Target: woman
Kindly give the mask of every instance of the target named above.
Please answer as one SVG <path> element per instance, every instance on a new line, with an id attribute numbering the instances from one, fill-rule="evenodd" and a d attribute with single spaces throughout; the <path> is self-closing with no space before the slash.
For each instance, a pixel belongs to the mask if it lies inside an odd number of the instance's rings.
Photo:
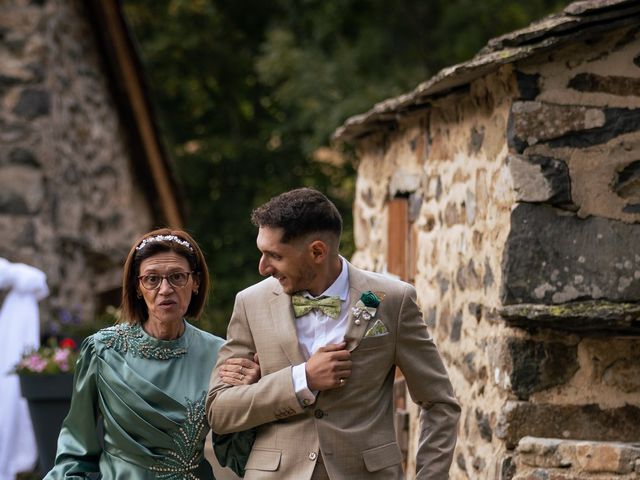
<path id="1" fill-rule="evenodd" d="M 209 430 L 204 410 L 208 381 L 223 340 L 196 328 L 186 321 L 184 316 L 198 318 L 205 304 L 208 288 L 208 270 L 199 246 L 187 233 L 179 230 L 159 229 L 144 235 L 130 251 L 124 267 L 121 324 L 101 330 L 84 341 L 76 369 L 71 407 L 60 433 L 55 467 L 44 477 L 48 480 L 67 478 L 86 478 L 90 472 L 99 473 L 101 479 L 213 479 L 213 473 L 203 454 L 205 437 Z M 251 384 L 259 379 L 259 367 L 253 361 L 236 359 L 223 379 L 230 384 Z M 103 434 L 97 434 L 96 419 L 102 416 Z"/>

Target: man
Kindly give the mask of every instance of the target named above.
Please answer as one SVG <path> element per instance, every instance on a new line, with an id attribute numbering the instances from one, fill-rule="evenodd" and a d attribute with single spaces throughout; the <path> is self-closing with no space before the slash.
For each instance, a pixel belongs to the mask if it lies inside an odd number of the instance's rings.
<path id="1" fill-rule="evenodd" d="M 393 386 L 395 365 L 403 372 L 412 397 L 421 407 L 421 433 L 417 459 L 417 478 L 433 480 L 447 478 L 452 458 L 460 409 L 454 397 L 449 378 L 415 301 L 416 290 L 408 284 L 353 267 L 338 253 L 343 221 L 335 206 L 319 191 L 303 187 L 275 197 L 252 213 L 252 221 L 258 227 L 257 246 L 261 253 L 259 272 L 268 278 L 238 294 L 229 327 L 227 343 L 220 351 L 217 366 L 212 375 L 206 408 L 213 431 L 220 434 L 257 427 L 257 436 L 246 465 L 245 479 L 402 479 L 401 453 L 396 441 L 393 419 Z M 231 386 L 223 382 L 226 377 L 241 379 L 246 369 L 242 359 L 252 359 L 258 354 L 262 375 L 261 381 L 252 385 Z M 224 361 L 231 358 L 234 363 L 225 367 Z"/>

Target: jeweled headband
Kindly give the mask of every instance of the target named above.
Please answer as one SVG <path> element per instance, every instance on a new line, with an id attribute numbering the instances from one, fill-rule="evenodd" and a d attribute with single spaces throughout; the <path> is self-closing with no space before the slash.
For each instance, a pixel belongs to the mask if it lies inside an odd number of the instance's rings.
<path id="1" fill-rule="evenodd" d="M 190 243 L 174 235 L 156 235 L 154 236 L 145 238 L 136 248 L 136 251 L 140 251 L 147 245 L 151 243 L 162 241 L 168 241 L 177 243 L 187 248 L 193 252 L 193 248 Z"/>

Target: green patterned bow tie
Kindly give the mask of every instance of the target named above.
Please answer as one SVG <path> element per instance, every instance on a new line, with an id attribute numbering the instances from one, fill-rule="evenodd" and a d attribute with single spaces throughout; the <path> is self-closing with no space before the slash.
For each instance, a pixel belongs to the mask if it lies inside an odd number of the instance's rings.
<path id="1" fill-rule="evenodd" d="M 314 309 L 319 309 L 326 315 L 334 319 L 337 319 L 340 313 L 341 307 L 341 300 L 339 296 L 323 296 L 316 299 L 309 298 L 302 295 L 292 295 L 292 303 L 295 316 L 298 317 L 305 315 Z"/>

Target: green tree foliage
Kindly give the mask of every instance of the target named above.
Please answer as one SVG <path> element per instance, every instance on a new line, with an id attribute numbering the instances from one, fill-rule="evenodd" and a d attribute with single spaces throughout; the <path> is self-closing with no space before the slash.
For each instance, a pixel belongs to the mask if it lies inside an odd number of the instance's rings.
<path id="1" fill-rule="evenodd" d="M 163 133 L 189 203 L 188 227 L 203 246 L 212 272 L 213 290 L 205 327 L 223 335 L 236 292 L 258 280 L 255 229 L 249 222 L 250 210 L 279 192 L 301 186 L 313 186 L 329 194 L 345 217 L 344 253 L 348 256 L 353 251 L 351 210 L 354 175 L 351 163 L 326 148 L 331 133 L 349 116 L 368 110 L 375 102 L 408 91 L 444 67 L 469 59 L 492 37 L 519 28 L 552 11 L 560 10 L 567 2 L 554 0 L 503 1 L 493 0 L 401 0 L 395 1 L 369 0 L 123 0 L 125 12 L 139 45 Z"/>

